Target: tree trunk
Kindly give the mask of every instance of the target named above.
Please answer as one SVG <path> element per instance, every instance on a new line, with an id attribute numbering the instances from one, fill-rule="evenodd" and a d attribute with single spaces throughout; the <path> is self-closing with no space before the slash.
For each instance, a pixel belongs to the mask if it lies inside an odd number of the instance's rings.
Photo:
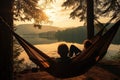
<path id="1" fill-rule="evenodd" d="M 87 0 L 87 38 L 90 39 L 94 36 L 94 1 L 92 0 Z"/>
<path id="2" fill-rule="evenodd" d="M 12 10 L 13 0 L 1 0 L 0 3 L 0 18 L 1 16 L 0 21 L 0 80 L 13 80 L 13 57 L 12 59 L 13 55 L 13 48 L 12 39 L 12 35 L 8 27 L 1 19 L 2 18 L 7 23 L 11 26 L 13 25 L 13 15 Z"/>

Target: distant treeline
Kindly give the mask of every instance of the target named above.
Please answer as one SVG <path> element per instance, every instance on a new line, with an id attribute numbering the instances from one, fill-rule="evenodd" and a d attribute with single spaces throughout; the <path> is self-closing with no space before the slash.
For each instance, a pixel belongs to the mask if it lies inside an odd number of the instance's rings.
<path id="1" fill-rule="evenodd" d="M 85 27 L 79 27 L 75 28 L 72 28 L 61 31 L 56 32 L 55 37 L 60 41 L 74 42 L 78 43 L 82 43 L 87 37 L 87 31 Z M 120 44 L 120 29 L 119 29 L 112 42 L 114 44 Z M 97 31 L 98 30 L 95 30 L 95 34 Z"/>
<path id="2" fill-rule="evenodd" d="M 86 28 L 82 27 L 78 27 L 76 28 L 72 28 L 61 31 L 56 32 L 56 33 L 55 37 L 60 41 L 74 42 L 78 43 L 82 43 L 86 38 L 87 37 Z"/>

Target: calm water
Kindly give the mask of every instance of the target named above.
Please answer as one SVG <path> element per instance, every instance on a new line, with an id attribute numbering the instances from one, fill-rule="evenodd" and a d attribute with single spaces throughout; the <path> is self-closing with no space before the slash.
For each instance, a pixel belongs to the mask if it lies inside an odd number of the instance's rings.
<path id="1" fill-rule="evenodd" d="M 35 45 L 35 47 L 36 47 L 46 54 L 51 57 L 59 57 L 59 55 L 57 53 L 57 48 L 59 44 L 64 43 L 65 43 L 70 47 L 71 44 L 73 44 L 78 47 L 78 48 L 82 50 L 83 48 L 83 44 L 72 43 L 64 42 L 58 42 L 58 40 L 56 39 L 52 39 L 40 38 L 39 34 L 23 34 L 27 32 L 24 32 L 20 34 L 20 36 L 27 40 L 29 42 L 33 45 Z M 105 57 L 103 58 L 108 59 L 112 59 L 111 56 L 115 56 L 118 51 L 120 51 L 120 45 L 117 45 L 111 44 Z M 25 59 L 24 63 L 31 64 L 31 61 L 30 61 L 28 56 L 27 55 L 25 51 L 23 51 L 19 57 L 20 58 L 24 58 Z M 36 66 L 34 64 L 31 66 Z"/>
<path id="2" fill-rule="evenodd" d="M 59 44 L 64 43 L 65 43 L 70 47 L 71 44 L 73 44 L 78 47 L 78 48 L 82 50 L 83 48 L 83 44 L 72 43 L 64 42 L 54 42 L 56 43 L 43 44 L 39 44 L 35 45 L 35 46 L 46 54 L 50 56 L 51 57 L 59 57 L 59 55 L 57 53 L 57 48 Z M 103 58 L 107 59 L 111 59 L 111 57 L 116 55 L 116 54 L 120 49 L 120 45 L 117 45 L 111 44 L 105 57 Z M 23 51 L 20 56 L 19 58 L 25 58 L 25 63 L 30 63 L 31 62 L 25 52 Z"/>

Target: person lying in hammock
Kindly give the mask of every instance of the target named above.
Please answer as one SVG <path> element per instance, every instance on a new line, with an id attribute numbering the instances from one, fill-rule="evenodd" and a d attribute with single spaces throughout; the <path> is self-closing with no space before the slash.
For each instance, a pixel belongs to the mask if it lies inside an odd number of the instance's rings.
<path id="1" fill-rule="evenodd" d="M 81 53 L 82 51 L 75 46 L 73 45 L 70 46 L 70 51 L 69 56 L 72 57 L 73 57 L 74 53 L 75 55 L 75 56 Z M 84 51 L 89 48 L 90 44 L 91 46 L 92 44 L 91 40 L 86 40 L 83 42 L 84 46 L 83 52 Z"/>
<path id="2" fill-rule="evenodd" d="M 57 58 L 56 61 L 62 63 L 67 63 L 71 62 L 71 60 L 69 56 L 68 58 L 69 49 L 67 45 L 65 44 L 60 44 L 58 47 L 58 53 L 60 56 L 60 58 Z"/>
<path id="3" fill-rule="evenodd" d="M 75 56 L 81 53 L 82 51 L 75 46 L 73 45 L 70 46 L 70 51 L 67 45 L 65 44 L 60 44 L 58 47 L 58 53 L 60 56 L 60 58 L 57 58 L 56 61 L 58 62 L 65 63 L 69 63 L 71 60 L 71 56 L 72 58 L 75 53 Z M 84 51 L 93 43 L 89 40 L 86 40 L 82 43 L 84 43 L 84 47 L 83 51 Z M 69 56 L 68 57 L 68 55 L 69 55 Z"/>
<path id="4" fill-rule="evenodd" d="M 83 45 L 84 43 L 84 47 L 83 51 L 84 51 L 89 48 L 92 44 L 92 41 L 87 39 L 88 40 L 84 40 Z"/>

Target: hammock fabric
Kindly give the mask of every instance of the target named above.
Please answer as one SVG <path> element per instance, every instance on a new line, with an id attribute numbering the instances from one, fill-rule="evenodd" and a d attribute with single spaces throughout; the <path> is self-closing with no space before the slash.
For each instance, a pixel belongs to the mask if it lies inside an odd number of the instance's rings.
<path id="1" fill-rule="evenodd" d="M 109 46 L 118 29 L 119 29 L 120 21 L 120 20 L 112 26 L 106 33 L 102 34 L 103 33 L 103 29 L 92 39 L 93 43 L 86 51 L 82 52 L 83 53 L 73 58 L 71 62 L 66 64 L 67 63 L 63 64 L 65 63 L 59 63 L 52 59 L 46 54 L 32 45 L 28 42 L 22 38 L 14 32 L 12 31 L 13 34 L 20 44 L 24 49 L 28 55 L 31 61 L 32 61 L 39 66 L 40 66 L 40 68 L 47 72 L 55 77 L 61 78 L 65 78 L 74 77 L 85 73 L 86 72 L 100 60 L 103 58 L 106 53 Z M 96 61 L 96 59 L 98 56 L 99 58 Z"/>

